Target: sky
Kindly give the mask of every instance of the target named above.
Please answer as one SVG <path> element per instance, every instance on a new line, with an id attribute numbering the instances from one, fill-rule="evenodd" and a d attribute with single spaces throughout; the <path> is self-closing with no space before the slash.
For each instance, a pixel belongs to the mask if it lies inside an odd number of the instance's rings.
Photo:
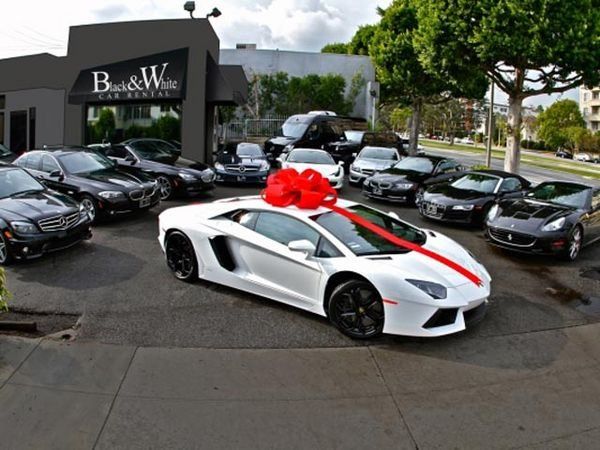
<path id="1" fill-rule="evenodd" d="M 359 25 L 374 23 L 379 19 L 375 8 L 388 6 L 392 0 L 196 0 L 196 17 L 203 17 L 217 6 L 222 13 L 221 17 L 210 19 L 221 41 L 221 48 L 234 48 L 236 43 L 256 43 L 258 48 L 303 51 L 318 51 L 327 43 L 349 41 Z M 123 0 L 119 1 L 75 0 L 30 0 L 24 1 L 0 0 L 0 59 L 10 57 L 45 52 L 60 55 L 66 55 L 69 26 L 93 23 L 170 18 L 185 18 L 190 16 L 183 8 L 184 0 Z M 526 100 L 526 104 L 536 106 L 540 104 L 547 106 L 559 97 L 543 95 Z M 497 91 L 496 102 L 506 102 L 506 95 Z M 577 89 L 562 96 L 577 100 Z"/>

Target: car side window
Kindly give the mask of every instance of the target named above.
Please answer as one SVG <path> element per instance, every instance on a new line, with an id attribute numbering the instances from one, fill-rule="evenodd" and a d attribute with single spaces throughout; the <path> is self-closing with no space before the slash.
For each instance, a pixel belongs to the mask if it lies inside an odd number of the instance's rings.
<path id="1" fill-rule="evenodd" d="M 60 171 L 60 167 L 53 157 L 49 155 L 43 155 L 42 160 L 41 171 L 47 173 L 51 173 L 55 171 Z"/>
<path id="2" fill-rule="evenodd" d="M 438 167 L 437 173 L 441 174 L 446 173 L 454 172 L 460 169 L 460 165 L 457 163 L 453 161 L 442 161 Z"/>
<path id="3" fill-rule="evenodd" d="M 344 256 L 333 244 L 323 237 L 321 237 L 316 251 L 315 256 L 319 258 L 331 258 Z"/>
<path id="4" fill-rule="evenodd" d="M 522 190 L 523 188 L 522 184 L 520 180 L 516 178 L 506 178 L 502 183 L 500 188 L 500 192 L 514 192 Z"/>
<path id="5" fill-rule="evenodd" d="M 34 170 L 40 170 L 41 156 L 41 154 L 37 153 L 31 153 L 28 158 L 25 166 L 27 169 Z"/>
<path id="6" fill-rule="evenodd" d="M 255 226 L 259 213 L 257 212 L 245 210 L 237 210 L 230 214 L 229 213 L 229 218 L 233 221 L 249 229 L 254 230 Z"/>
<path id="7" fill-rule="evenodd" d="M 592 209 L 595 210 L 600 210 L 600 189 L 597 189 L 597 190 L 593 192 L 592 201 Z"/>
<path id="8" fill-rule="evenodd" d="M 15 161 L 15 164 L 19 166 L 19 167 L 26 168 L 27 166 L 29 156 L 28 154 L 24 154 L 24 155 L 17 159 L 19 160 Z"/>
<path id="9" fill-rule="evenodd" d="M 253 230 L 262 235 L 286 246 L 292 241 L 301 240 L 307 240 L 317 247 L 320 235 L 316 230 L 296 219 L 277 213 L 265 212 L 260 212 Z"/>
<path id="10" fill-rule="evenodd" d="M 104 154 L 108 157 L 110 157 L 124 159 L 126 158 L 128 154 L 127 149 L 123 146 L 112 146 L 105 150 Z"/>

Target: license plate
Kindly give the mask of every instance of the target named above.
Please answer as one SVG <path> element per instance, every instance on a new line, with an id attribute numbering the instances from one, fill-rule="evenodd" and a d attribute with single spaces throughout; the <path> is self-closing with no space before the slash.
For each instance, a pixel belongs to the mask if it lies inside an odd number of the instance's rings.
<path id="1" fill-rule="evenodd" d="M 246 181 L 246 176 L 237 176 L 237 181 L 240 182 Z"/>
<path id="2" fill-rule="evenodd" d="M 429 204 L 428 206 L 427 204 L 427 211 L 429 214 L 436 215 L 438 210 L 438 209 L 436 205 Z"/>
<path id="3" fill-rule="evenodd" d="M 149 206 L 151 202 L 151 198 L 149 197 L 147 198 L 143 198 L 145 199 L 140 200 L 139 205 L 140 208 L 143 208 Z"/>
<path id="4" fill-rule="evenodd" d="M 382 195 L 382 190 L 379 188 L 373 188 L 373 191 L 372 191 L 374 195 Z"/>

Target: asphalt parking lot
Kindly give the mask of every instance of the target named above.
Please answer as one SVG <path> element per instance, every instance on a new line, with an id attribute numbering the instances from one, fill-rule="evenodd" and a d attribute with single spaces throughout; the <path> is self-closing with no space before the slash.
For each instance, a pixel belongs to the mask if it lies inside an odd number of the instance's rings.
<path id="1" fill-rule="evenodd" d="M 205 197 L 164 203 L 148 213 L 95 226 L 93 239 L 68 250 L 7 268 L 9 287 L 15 296 L 11 303 L 15 309 L 39 312 L 76 314 L 81 316 L 78 339 L 140 346 L 226 348 L 298 348 L 339 347 L 364 345 L 340 335 L 325 319 L 268 300 L 209 283 L 199 282 L 191 285 L 179 282 L 168 271 L 157 240 L 157 216 L 164 209 L 183 204 L 257 193 L 258 187 L 220 187 Z M 485 241 L 481 230 L 452 227 L 422 220 L 415 208 L 398 206 L 365 200 L 356 188 L 344 187 L 342 197 L 366 202 L 384 210 L 395 211 L 403 218 L 420 227 L 428 227 L 448 235 L 471 250 L 485 265 L 493 278 L 492 294 L 487 316 L 482 323 L 464 333 L 436 340 L 467 348 L 480 337 L 516 335 L 536 331 L 561 329 L 600 321 L 600 244 L 586 248 L 574 264 L 542 257 L 510 254 L 490 247 Z M 426 349 L 433 341 L 389 336 L 368 343 L 415 346 Z"/>

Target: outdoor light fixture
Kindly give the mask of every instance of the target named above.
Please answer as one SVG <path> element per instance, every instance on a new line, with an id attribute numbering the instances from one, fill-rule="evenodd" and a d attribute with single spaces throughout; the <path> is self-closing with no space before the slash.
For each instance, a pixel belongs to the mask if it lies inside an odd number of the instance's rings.
<path id="1" fill-rule="evenodd" d="M 188 11 L 190 13 L 190 17 L 193 19 L 194 19 L 193 12 L 194 14 L 195 8 L 195 1 L 187 1 L 184 5 L 184 10 Z"/>
<path id="2" fill-rule="evenodd" d="M 215 7 L 216 8 L 213 8 L 212 12 L 206 15 L 207 20 L 208 19 L 211 17 L 217 18 L 218 17 L 222 14 L 219 9 Z"/>

